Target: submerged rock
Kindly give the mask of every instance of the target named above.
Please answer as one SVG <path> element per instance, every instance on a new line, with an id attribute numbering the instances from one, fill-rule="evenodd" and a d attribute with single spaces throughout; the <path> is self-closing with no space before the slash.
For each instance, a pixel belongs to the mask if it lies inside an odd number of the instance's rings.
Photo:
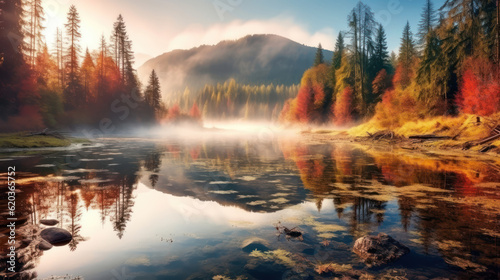
<path id="1" fill-rule="evenodd" d="M 44 225 L 50 226 L 54 226 L 58 224 L 60 222 L 54 219 L 42 219 L 44 220 L 40 220 L 40 223 Z"/>
<path id="2" fill-rule="evenodd" d="M 269 242 L 261 238 L 256 237 L 252 237 L 243 241 L 241 246 L 242 250 L 243 251 L 247 253 L 251 253 L 252 251 L 257 250 L 264 252 L 269 250 L 268 245 L 269 247 Z"/>
<path id="3" fill-rule="evenodd" d="M 388 235 L 384 233 L 380 233 L 376 236 L 365 236 L 357 239 L 354 245 L 353 251 L 369 266 L 378 266 L 383 265 L 396 260 L 406 254 L 410 252 L 410 249 L 394 239 Z"/>
<path id="4" fill-rule="evenodd" d="M 59 228 L 48 228 L 41 231 L 41 237 L 47 241 L 51 244 L 57 246 L 62 246 L 68 244 L 72 239 L 72 235 L 66 230 Z"/>
<path id="5" fill-rule="evenodd" d="M 44 240 L 42 240 L 38 245 L 38 249 L 43 250 L 41 251 L 46 251 L 51 249 L 54 246 L 48 242 Z"/>

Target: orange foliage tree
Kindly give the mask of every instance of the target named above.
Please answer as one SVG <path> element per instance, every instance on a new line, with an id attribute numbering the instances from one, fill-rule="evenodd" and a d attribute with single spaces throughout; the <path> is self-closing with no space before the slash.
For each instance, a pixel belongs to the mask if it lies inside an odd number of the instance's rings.
<path id="1" fill-rule="evenodd" d="M 329 85 L 329 71 L 328 66 L 324 64 L 321 64 L 306 71 L 302 77 L 301 84 L 297 97 L 292 101 L 285 105 L 281 114 L 280 119 L 292 122 L 297 121 L 304 123 L 322 123 L 329 119 L 332 99 L 332 91 Z"/>
<path id="2" fill-rule="evenodd" d="M 337 100 L 334 107 L 334 113 L 335 117 L 334 122 L 337 125 L 345 125 L 353 121 L 352 113 L 353 111 L 352 101 L 353 99 L 353 91 L 351 87 L 346 87 L 342 92 L 338 94 Z"/>
<path id="3" fill-rule="evenodd" d="M 500 108 L 500 82 L 497 77 L 495 65 L 489 60 L 482 58 L 468 58 L 464 63 L 461 85 L 457 99 L 457 104 L 463 113 L 475 114 L 483 116 L 487 116 L 497 112 Z"/>

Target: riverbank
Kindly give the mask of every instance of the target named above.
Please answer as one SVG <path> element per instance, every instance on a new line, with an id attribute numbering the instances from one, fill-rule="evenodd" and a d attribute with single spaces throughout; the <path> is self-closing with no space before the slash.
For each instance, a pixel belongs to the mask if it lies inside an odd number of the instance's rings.
<path id="1" fill-rule="evenodd" d="M 470 156 L 492 157 L 496 158 L 500 157 L 500 137 L 487 142 L 481 141 L 497 133 L 493 130 L 498 126 L 496 118 L 484 118 L 473 115 L 462 115 L 455 117 L 439 117 L 407 123 L 403 126 L 392 129 L 385 128 L 380 126 L 373 120 L 345 130 L 334 130 L 322 129 L 302 131 L 302 136 L 307 138 L 308 141 L 331 142 L 348 142 L 381 147 L 388 146 L 392 148 L 411 151 L 430 152 L 442 154 L 466 154 Z"/>
<path id="2" fill-rule="evenodd" d="M 67 147 L 73 144 L 91 143 L 88 139 L 68 137 L 60 137 L 60 138 L 50 135 L 30 135 L 30 133 L 24 132 L 19 132 L 15 133 L 0 133 L 0 149 L 21 148 L 21 149 L 38 148 L 66 147 Z"/>

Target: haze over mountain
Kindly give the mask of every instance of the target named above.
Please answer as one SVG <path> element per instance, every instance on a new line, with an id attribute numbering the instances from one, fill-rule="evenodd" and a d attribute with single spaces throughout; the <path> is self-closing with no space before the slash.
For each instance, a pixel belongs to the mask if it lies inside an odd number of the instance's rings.
<path id="1" fill-rule="evenodd" d="M 312 67 L 317 48 L 306 46 L 277 35 L 250 35 L 235 41 L 223 41 L 213 46 L 205 45 L 187 50 L 175 50 L 161 55 L 148 61 L 138 69 L 139 78 L 145 83 L 153 69 L 157 72 L 165 97 L 170 92 L 184 90 L 187 86 L 192 90 L 197 90 L 208 84 L 222 83 L 233 77 L 240 84 L 260 85 L 265 84 L 281 84 L 288 85 L 300 83 L 301 78 L 305 70 Z M 325 61 L 330 61 L 333 55 L 331 51 L 324 50 Z"/>

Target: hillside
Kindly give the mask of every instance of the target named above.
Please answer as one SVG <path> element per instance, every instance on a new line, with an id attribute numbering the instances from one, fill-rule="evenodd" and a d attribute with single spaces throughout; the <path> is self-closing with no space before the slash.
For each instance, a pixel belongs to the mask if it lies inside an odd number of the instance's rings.
<path id="1" fill-rule="evenodd" d="M 148 61 L 138 69 L 139 78 L 145 83 L 152 69 L 157 70 L 164 93 L 183 90 L 187 85 L 192 90 L 200 89 L 206 84 L 222 83 L 231 78 L 242 84 L 258 85 L 271 83 L 289 85 L 299 83 L 304 71 L 312 66 L 317 48 L 305 46 L 280 36 L 274 35 L 250 35 L 235 41 L 223 41 L 213 46 L 205 45 L 188 50 L 175 50 L 159 56 Z M 325 61 L 331 60 L 332 52 L 324 50 Z"/>

